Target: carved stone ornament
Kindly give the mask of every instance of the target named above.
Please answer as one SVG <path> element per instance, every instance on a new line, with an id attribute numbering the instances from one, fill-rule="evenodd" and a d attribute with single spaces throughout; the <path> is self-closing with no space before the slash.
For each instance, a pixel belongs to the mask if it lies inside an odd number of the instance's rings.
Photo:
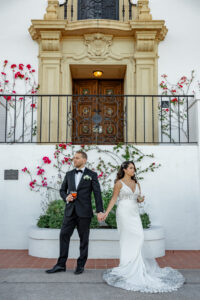
<path id="1" fill-rule="evenodd" d="M 150 13 L 150 8 L 148 7 L 149 3 L 149 0 L 138 0 L 139 14 L 138 18 L 139 18 L 140 21 L 151 21 L 152 19 L 152 15 Z"/>
<path id="2" fill-rule="evenodd" d="M 59 1 L 57 0 L 48 0 L 48 5 L 46 10 L 46 14 L 44 15 L 44 19 L 47 20 L 54 20 L 58 19 L 58 11 Z"/>
<path id="3" fill-rule="evenodd" d="M 59 32 L 41 31 L 41 39 L 42 51 L 59 51 L 60 49 L 60 37 L 61 33 Z"/>
<path id="4" fill-rule="evenodd" d="M 113 36 L 111 35 L 105 35 L 100 33 L 97 33 L 93 34 L 88 34 L 84 35 L 85 41 L 85 43 L 87 47 L 88 55 L 92 57 L 97 57 L 104 56 L 108 55 L 112 42 Z"/>

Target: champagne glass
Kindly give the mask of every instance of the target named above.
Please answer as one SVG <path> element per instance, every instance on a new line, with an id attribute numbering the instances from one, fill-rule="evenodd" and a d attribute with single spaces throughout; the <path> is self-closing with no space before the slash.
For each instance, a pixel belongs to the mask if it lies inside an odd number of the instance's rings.
<path id="1" fill-rule="evenodd" d="M 70 193 L 73 197 L 74 201 L 76 199 L 77 195 L 77 191 L 71 191 Z"/>
<path id="2" fill-rule="evenodd" d="M 143 196 L 139 194 L 137 198 L 137 202 L 141 203 L 142 202 L 144 201 L 144 196 Z"/>

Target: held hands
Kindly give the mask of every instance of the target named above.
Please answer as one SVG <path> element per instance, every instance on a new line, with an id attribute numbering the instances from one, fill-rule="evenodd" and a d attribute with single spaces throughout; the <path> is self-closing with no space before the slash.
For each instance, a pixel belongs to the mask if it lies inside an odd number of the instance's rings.
<path id="1" fill-rule="evenodd" d="M 108 214 L 109 213 L 104 212 L 106 213 L 101 212 L 97 214 L 97 218 L 99 222 L 101 222 L 105 220 L 107 218 Z"/>

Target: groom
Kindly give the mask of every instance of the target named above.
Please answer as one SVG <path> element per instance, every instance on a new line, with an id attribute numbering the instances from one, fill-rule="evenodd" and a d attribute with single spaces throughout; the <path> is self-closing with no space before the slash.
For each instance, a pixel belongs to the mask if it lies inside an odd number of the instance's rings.
<path id="1" fill-rule="evenodd" d="M 103 205 L 100 186 L 97 175 L 97 173 L 85 167 L 87 160 L 87 154 L 82 151 L 77 151 L 74 156 L 73 161 L 75 169 L 72 170 L 66 173 L 65 177 L 60 190 L 60 195 L 66 204 L 63 222 L 60 233 L 60 255 L 55 266 L 52 269 L 46 270 L 46 273 L 52 273 L 66 271 L 66 263 L 68 256 L 69 245 L 71 236 L 76 226 L 77 228 L 80 240 L 80 255 L 77 261 L 77 266 L 74 273 L 79 274 L 83 273 L 85 264 L 88 256 L 88 252 L 89 234 L 91 219 L 93 217 L 93 213 L 91 201 L 91 193 L 94 192 L 98 222 L 99 221 L 103 220 Z M 71 194 L 72 191 L 78 191 L 75 200 Z"/>

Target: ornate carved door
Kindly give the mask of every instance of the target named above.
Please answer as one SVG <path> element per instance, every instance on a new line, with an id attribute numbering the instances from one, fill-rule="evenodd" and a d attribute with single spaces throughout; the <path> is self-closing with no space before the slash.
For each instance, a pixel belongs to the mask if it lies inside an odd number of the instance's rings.
<path id="1" fill-rule="evenodd" d="M 116 144 L 124 141 L 124 103 L 122 95 L 123 95 L 123 80 L 74 80 L 73 85 L 73 92 L 72 111 L 73 117 L 72 142 L 75 144 Z"/>

